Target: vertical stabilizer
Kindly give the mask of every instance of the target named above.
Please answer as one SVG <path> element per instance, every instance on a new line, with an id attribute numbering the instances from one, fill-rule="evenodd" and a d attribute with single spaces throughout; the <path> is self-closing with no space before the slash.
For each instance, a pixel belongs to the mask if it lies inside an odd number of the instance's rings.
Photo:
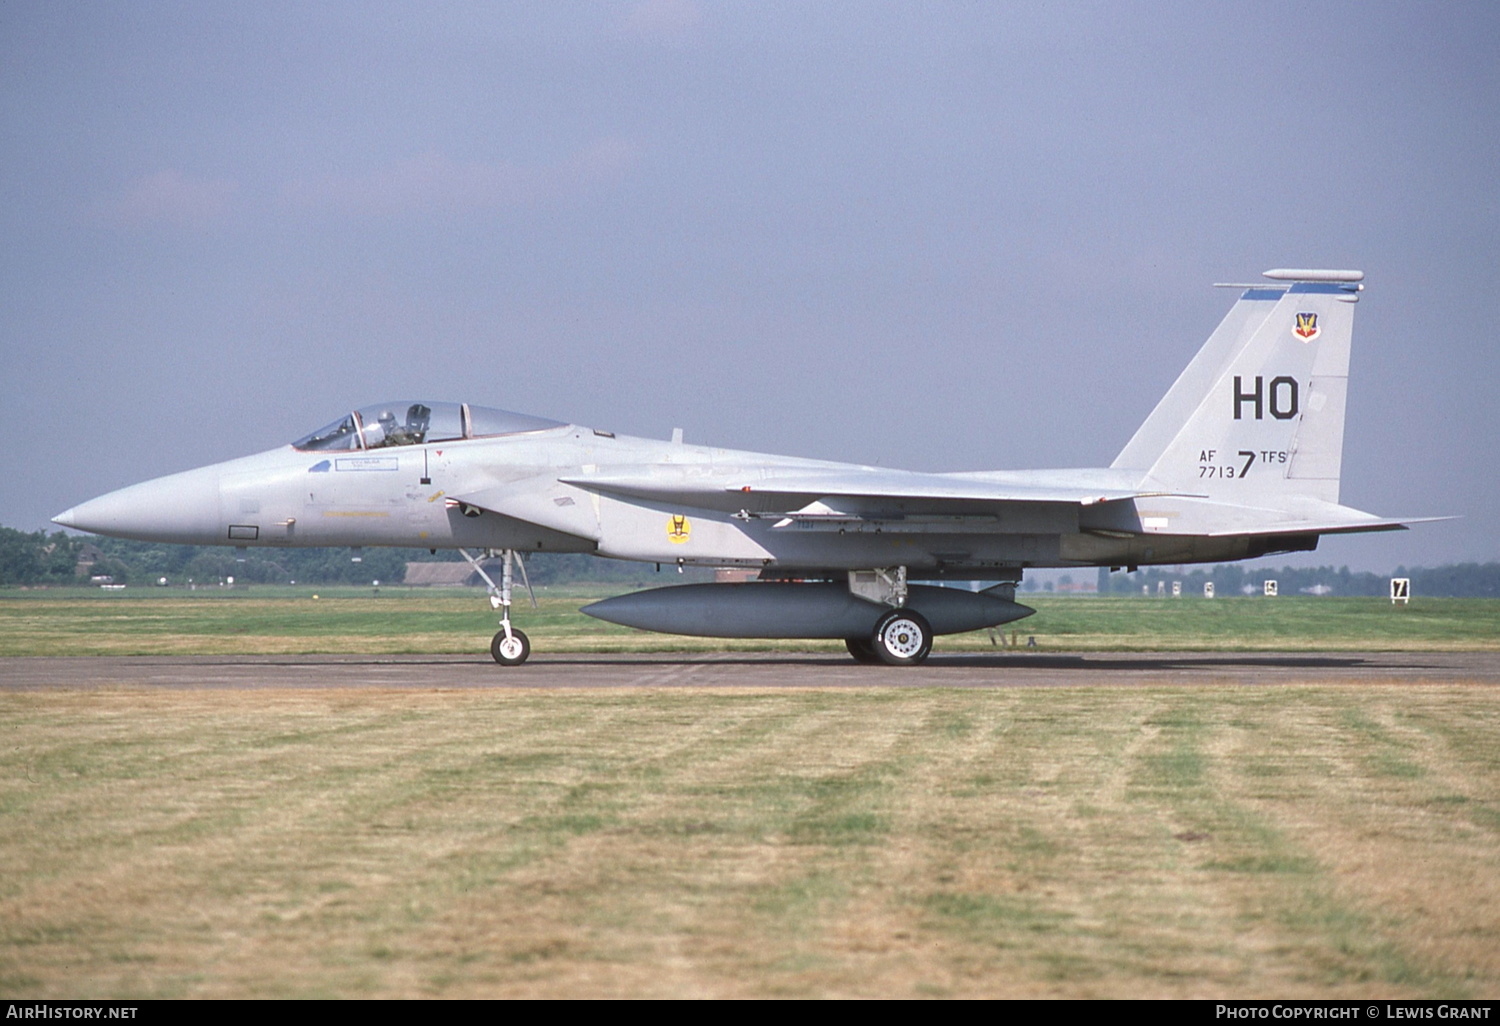
<path id="1" fill-rule="evenodd" d="M 1251 505 L 1277 505 L 1280 500 L 1299 496 L 1337 503 L 1353 313 L 1364 275 L 1359 271 L 1279 270 L 1264 272 L 1270 283 L 1247 287 L 1236 304 L 1113 463 L 1112 467 L 1142 470 L 1146 486 Z"/>

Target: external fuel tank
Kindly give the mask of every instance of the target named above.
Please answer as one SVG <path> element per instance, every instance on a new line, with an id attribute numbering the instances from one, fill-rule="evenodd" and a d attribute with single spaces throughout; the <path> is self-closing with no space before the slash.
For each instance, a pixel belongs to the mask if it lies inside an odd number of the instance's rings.
<path id="1" fill-rule="evenodd" d="M 583 607 L 582 612 L 603 620 L 640 629 L 693 636 L 789 639 L 841 639 L 869 637 L 877 622 L 891 607 L 858 598 L 841 583 L 757 582 L 740 584 L 698 584 L 658 588 L 610 598 Z M 991 594 L 917 585 L 909 587 L 906 607 L 924 616 L 936 635 L 959 633 L 999 625 L 1031 615 L 1034 609 Z"/>

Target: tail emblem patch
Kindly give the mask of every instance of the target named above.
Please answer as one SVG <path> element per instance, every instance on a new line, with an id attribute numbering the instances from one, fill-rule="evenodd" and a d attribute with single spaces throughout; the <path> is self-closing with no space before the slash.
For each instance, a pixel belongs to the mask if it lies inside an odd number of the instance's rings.
<path id="1" fill-rule="evenodd" d="M 1312 312 L 1306 313 L 1299 312 L 1295 315 L 1296 323 L 1292 333 L 1304 342 L 1310 342 L 1318 337 L 1320 332 L 1317 321 L 1318 315 Z"/>

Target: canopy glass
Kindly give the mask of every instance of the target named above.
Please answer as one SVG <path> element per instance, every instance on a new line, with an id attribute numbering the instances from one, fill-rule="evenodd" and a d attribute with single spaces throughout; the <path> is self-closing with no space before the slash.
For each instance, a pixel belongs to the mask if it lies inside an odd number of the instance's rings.
<path id="1" fill-rule="evenodd" d="M 491 408 L 444 402 L 403 401 L 371 405 L 360 409 L 292 443 L 297 450 L 354 451 L 520 433 L 562 426 L 561 422 Z"/>

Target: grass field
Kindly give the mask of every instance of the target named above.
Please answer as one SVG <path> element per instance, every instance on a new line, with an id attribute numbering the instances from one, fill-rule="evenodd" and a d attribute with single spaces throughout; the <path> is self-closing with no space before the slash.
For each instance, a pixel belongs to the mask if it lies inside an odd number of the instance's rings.
<path id="1" fill-rule="evenodd" d="M 264 588 L 191 592 L 145 589 L 124 593 L 75 590 L 0 590 L 0 655 L 46 655 L 366 653 L 483 653 L 496 624 L 482 592 L 383 588 L 377 597 L 370 588 Z M 935 652 L 991 649 L 1014 633 L 1020 644 L 1034 637 L 1039 648 L 1052 651 L 1285 650 L 1468 650 L 1500 648 L 1500 600 L 1418 598 L 1409 606 L 1393 606 L 1384 599 L 1319 597 L 1172 599 L 1023 596 L 1039 613 L 1009 626 L 1004 637 L 985 632 L 936 639 Z M 842 649 L 841 643 L 727 641 L 654 634 L 613 626 L 577 613 L 578 606 L 611 592 L 575 588 L 561 594 L 542 592 L 538 611 L 520 603 L 515 618 L 538 652 L 589 652 Z"/>
<path id="2" fill-rule="evenodd" d="M 840 996 L 1500 997 L 1500 694 L 1482 685 L 1203 686 L 947 688 L 171 690 L 123 688 L 0 693 L 0 997 Z M 358 589 L 142 592 L 0 591 L 0 655 L 475 652 L 495 628 L 481 594 Z M 1423 650 L 1500 648 L 1500 602 L 1420 599 L 1407 609 L 1369 598 L 1171 599 L 1036 597 L 1038 615 L 1013 627 L 1044 650 Z M 725 644 L 616 629 L 575 612 L 590 595 L 569 592 L 517 613 L 539 652 L 706 649 Z M 939 640 L 937 652 L 993 648 L 983 633 Z M 812 648 L 808 643 L 741 642 L 736 648 Z"/>
<path id="3" fill-rule="evenodd" d="M 7 997 L 833 996 L 1494 997 L 1500 994 L 1500 703 L 1487 687 L 888 689 L 737 691 L 72 691 L 0 694 L 0 993 Z"/>

